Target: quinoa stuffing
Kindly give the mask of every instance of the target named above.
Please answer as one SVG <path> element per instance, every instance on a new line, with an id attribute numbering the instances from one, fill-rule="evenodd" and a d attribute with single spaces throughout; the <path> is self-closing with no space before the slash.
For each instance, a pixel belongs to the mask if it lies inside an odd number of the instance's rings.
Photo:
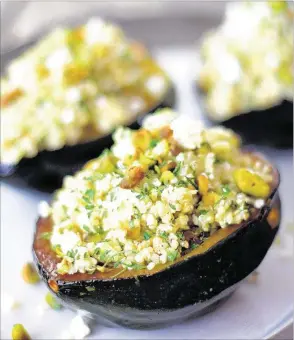
<path id="1" fill-rule="evenodd" d="M 277 105 L 284 100 L 293 101 L 293 81 L 294 77 L 293 70 L 294 32 L 294 8 L 293 3 L 285 1 L 253 1 L 245 2 L 229 3 L 226 8 L 225 18 L 222 24 L 216 29 L 206 34 L 203 39 L 200 50 L 202 63 L 197 78 L 198 85 L 206 94 L 205 104 L 210 115 L 216 120 L 227 119 L 238 114 L 254 110 L 260 110 Z"/>
<path id="2" fill-rule="evenodd" d="M 140 114 L 154 108 L 164 96 L 169 88 L 169 79 L 141 44 L 128 40 L 120 28 L 98 18 L 93 18 L 84 25 L 76 28 L 58 28 L 40 41 L 8 66 L 6 74 L 1 80 L 1 164 L 17 164 L 23 157 L 31 158 L 43 150 L 56 150 L 64 146 L 92 140 L 109 133 L 116 127 L 130 123 Z"/>
<path id="3" fill-rule="evenodd" d="M 51 205 L 41 204 L 42 217 L 52 219 L 52 232 L 46 235 L 60 260 L 57 266 L 58 273 L 91 273 L 119 267 L 123 270 L 144 269 L 151 270 L 159 264 L 172 263 L 182 255 L 194 249 L 217 230 L 247 220 L 254 210 L 262 207 L 271 191 L 272 171 L 269 165 L 241 151 L 239 138 L 230 130 L 220 127 L 204 128 L 200 122 L 178 116 L 169 109 L 163 109 L 145 118 L 142 129 L 136 130 L 119 127 L 113 135 L 114 145 L 97 158 L 88 162 L 81 171 L 72 176 L 65 176 L 63 186 L 56 194 Z"/>

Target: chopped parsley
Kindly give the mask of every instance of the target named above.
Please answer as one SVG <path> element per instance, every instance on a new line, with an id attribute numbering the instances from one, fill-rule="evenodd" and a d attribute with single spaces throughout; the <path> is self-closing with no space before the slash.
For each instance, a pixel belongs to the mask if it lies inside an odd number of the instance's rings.
<path id="1" fill-rule="evenodd" d="M 173 204 L 169 203 L 169 206 L 174 210 L 176 210 L 176 206 Z"/>
<path id="2" fill-rule="evenodd" d="M 173 173 L 176 177 L 178 175 L 180 171 L 182 166 L 182 162 L 181 162 L 177 163 L 177 164 L 173 172 Z"/>
<path id="3" fill-rule="evenodd" d="M 81 227 L 88 233 L 90 233 L 90 228 L 88 226 L 84 225 Z"/>
<path id="4" fill-rule="evenodd" d="M 150 148 L 154 148 L 158 143 L 159 141 L 155 139 L 152 139 L 150 142 L 149 146 Z"/>
<path id="5" fill-rule="evenodd" d="M 194 188 L 198 190 L 198 187 L 196 183 L 194 182 L 196 181 L 192 181 L 194 180 L 188 177 L 186 177 L 186 179 L 193 187 L 194 185 Z"/>
<path id="6" fill-rule="evenodd" d="M 91 202 L 94 198 L 95 194 L 95 190 L 93 189 L 88 189 L 85 193 L 85 196 L 84 194 L 83 198 L 85 201 L 91 200 Z"/>
<path id="7" fill-rule="evenodd" d="M 232 189 L 230 189 L 228 184 L 227 184 L 225 185 L 224 185 L 221 187 L 222 195 L 226 197 L 227 196 L 230 194 L 231 190 Z"/>
<path id="8" fill-rule="evenodd" d="M 164 239 L 168 239 L 168 235 L 167 232 L 163 231 L 164 232 L 160 232 L 160 236 Z"/>
<path id="9" fill-rule="evenodd" d="M 174 250 L 176 251 L 169 251 L 167 255 L 168 260 L 171 262 L 172 262 L 176 259 L 178 255 L 178 251 Z"/>
<path id="10" fill-rule="evenodd" d="M 144 232 L 144 235 L 143 233 L 144 240 L 149 240 L 151 237 L 149 233 L 148 232 Z"/>
<path id="11" fill-rule="evenodd" d="M 74 250 L 69 250 L 69 252 L 68 250 L 66 254 L 68 257 L 75 258 L 76 254 L 77 254 L 77 250 L 72 251 Z"/>

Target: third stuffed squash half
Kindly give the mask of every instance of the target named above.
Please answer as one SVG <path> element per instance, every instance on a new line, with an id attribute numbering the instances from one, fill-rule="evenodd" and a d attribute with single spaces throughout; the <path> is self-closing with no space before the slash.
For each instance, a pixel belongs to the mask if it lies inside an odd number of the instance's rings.
<path id="1" fill-rule="evenodd" d="M 85 310 L 97 316 L 99 320 L 131 327 L 143 327 L 156 326 L 173 322 L 204 312 L 221 301 L 235 289 L 236 285 L 249 275 L 261 262 L 274 239 L 280 220 L 280 209 L 277 201 L 273 203 L 279 183 L 279 175 L 276 169 L 259 154 L 243 150 L 238 137 L 230 130 L 218 127 L 205 129 L 200 122 L 180 117 L 168 108 L 146 118 L 141 129 L 137 131 L 121 127 L 113 134 L 114 145 L 99 157 L 87 163 L 84 168 L 73 176 L 65 177 L 63 187 L 57 191 L 50 205 L 42 201 L 33 246 L 35 260 L 41 275 L 52 291 L 70 307 Z"/>
<path id="2" fill-rule="evenodd" d="M 286 1 L 273 1 L 251 2 L 246 1 L 227 4 L 223 22 L 219 26 L 204 35 L 200 46 L 201 64 L 196 80 L 198 96 L 208 119 L 213 123 L 222 124 L 237 131 L 249 143 L 255 142 L 283 146 L 291 146 L 293 142 L 293 86 L 294 82 L 293 63 L 294 37 L 294 8 L 293 3 Z"/>

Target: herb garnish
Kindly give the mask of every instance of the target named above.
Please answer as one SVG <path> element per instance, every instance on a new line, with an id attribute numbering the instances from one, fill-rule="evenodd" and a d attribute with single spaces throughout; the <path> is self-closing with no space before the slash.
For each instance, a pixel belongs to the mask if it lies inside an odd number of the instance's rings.
<path id="1" fill-rule="evenodd" d="M 152 139 L 150 142 L 149 146 L 150 148 L 154 148 L 158 143 L 159 141 L 155 139 Z"/>
<path id="2" fill-rule="evenodd" d="M 178 251 L 172 251 L 168 252 L 168 253 L 167 257 L 170 262 L 172 262 L 176 259 L 178 255 Z"/>
<path id="3" fill-rule="evenodd" d="M 223 185 L 221 189 L 223 197 L 224 196 L 228 196 L 230 194 L 231 190 L 232 189 L 230 189 L 228 184 L 224 185 Z"/>
<path id="4" fill-rule="evenodd" d="M 149 233 L 145 231 L 143 235 L 144 239 L 145 240 L 149 240 L 151 237 Z"/>
<path id="5" fill-rule="evenodd" d="M 196 183 L 194 182 L 196 181 L 192 181 L 194 180 L 188 177 L 186 177 L 186 179 L 194 188 L 198 190 L 198 187 Z"/>
<path id="6" fill-rule="evenodd" d="M 84 225 L 82 227 L 86 232 L 90 233 L 90 228 L 88 226 Z"/>
<path id="7" fill-rule="evenodd" d="M 174 210 L 176 210 L 176 206 L 170 203 L 169 202 L 169 206 Z"/>
<path id="8" fill-rule="evenodd" d="M 181 162 L 177 163 L 177 164 L 173 172 L 173 174 L 177 176 L 178 175 L 180 171 L 182 166 L 182 162 Z"/>

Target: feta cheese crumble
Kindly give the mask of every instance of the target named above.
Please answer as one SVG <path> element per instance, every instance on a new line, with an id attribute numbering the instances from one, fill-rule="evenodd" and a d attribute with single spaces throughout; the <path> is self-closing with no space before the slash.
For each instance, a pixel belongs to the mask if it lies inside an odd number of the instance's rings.
<path id="1" fill-rule="evenodd" d="M 73 339 L 83 339 L 91 333 L 90 329 L 84 320 L 80 315 L 75 316 L 70 323 L 69 332 Z"/>
<path id="2" fill-rule="evenodd" d="M 18 301 L 12 296 L 5 292 L 1 292 L 1 310 L 3 313 L 7 313 L 19 307 L 20 305 Z"/>
<path id="3" fill-rule="evenodd" d="M 270 192 L 270 185 L 272 178 L 271 167 L 262 161 L 242 152 L 240 148 L 240 141 L 232 131 L 218 127 L 206 129 L 195 121 L 176 118 L 176 114 L 164 108 L 142 122 L 144 127 L 136 131 L 120 127 L 114 134 L 114 146 L 99 157 L 87 163 L 81 171 L 64 179 L 63 186 L 56 194 L 50 208 L 43 204 L 42 215 L 52 220 L 52 231 L 48 240 L 60 261 L 57 265 L 58 274 L 91 273 L 118 268 L 119 272 L 144 269 L 151 271 L 156 269 L 156 265 L 176 262 L 182 254 L 192 250 L 221 228 L 240 223 L 248 219 L 253 211 L 262 207 Z M 152 130 L 154 120 L 158 122 Z"/>

